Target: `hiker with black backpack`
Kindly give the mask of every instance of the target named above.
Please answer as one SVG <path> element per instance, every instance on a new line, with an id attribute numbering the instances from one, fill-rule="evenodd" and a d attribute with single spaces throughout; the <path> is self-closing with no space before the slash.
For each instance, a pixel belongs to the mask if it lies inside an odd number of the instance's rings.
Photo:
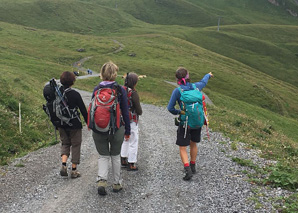
<path id="1" fill-rule="evenodd" d="M 127 73 L 127 75 L 125 79 L 125 83 L 124 88 L 126 90 L 127 94 L 129 110 L 129 114 L 131 131 L 131 135 L 129 139 L 130 140 L 123 141 L 121 149 L 121 165 L 125 168 L 126 166 L 128 171 L 136 171 L 139 169 L 136 165 L 137 160 L 138 144 L 139 133 L 138 132 L 138 123 L 139 117 L 142 113 L 142 108 L 140 103 L 139 96 L 136 90 L 136 86 L 138 81 L 138 75 L 135 73 Z"/>
<path id="2" fill-rule="evenodd" d="M 44 96 L 48 102 L 44 106 L 44 110 L 48 115 L 55 128 L 58 129 L 60 135 L 60 139 L 62 143 L 61 148 L 61 152 L 62 166 L 60 172 L 60 176 L 68 176 L 67 166 L 66 164 L 71 152 L 71 160 L 72 164 L 71 168 L 71 178 L 76 178 L 81 176 L 77 169 L 77 166 L 80 162 L 80 157 L 82 138 L 82 124 L 79 111 L 81 112 L 84 119 L 87 124 L 87 112 L 86 107 L 79 92 L 76 91 L 71 88 L 74 83 L 76 78 L 73 72 L 66 71 L 61 74 L 60 79 L 60 83 L 57 83 L 55 79 L 52 79 L 49 84 L 46 85 L 44 89 Z"/>
<path id="3" fill-rule="evenodd" d="M 112 62 L 107 62 L 102 67 L 100 71 L 100 76 L 103 81 L 98 84 L 94 89 L 91 102 L 88 111 L 88 128 L 92 129 L 92 134 L 99 157 L 98 160 L 98 174 L 97 178 L 98 194 L 101 195 L 106 195 L 107 193 L 106 189 L 108 184 L 107 184 L 109 165 L 110 159 L 112 164 L 113 188 L 113 192 L 118 192 L 122 190 L 120 152 L 123 140 L 128 140 L 130 137 L 130 123 L 126 90 L 115 81 L 117 76 L 118 66 Z"/>
<path id="4" fill-rule="evenodd" d="M 185 175 L 182 180 L 190 180 L 196 172 L 196 160 L 198 151 L 197 144 L 201 139 L 201 128 L 205 122 L 205 116 L 203 106 L 203 96 L 200 91 L 207 85 L 209 78 L 213 77 L 213 74 L 211 72 L 205 75 L 201 81 L 193 83 L 194 84 L 190 83 L 189 72 L 183 67 L 179 67 L 176 71 L 176 77 L 177 83 L 179 87 L 174 89 L 169 102 L 167 108 L 171 113 L 175 115 L 179 115 L 179 119 L 175 122 L 178 127 L 177 132 L 177 138 L 176 143 L 179 147 L 180 154 L 181 160 L 184 166 Z M 188 157 L 187 148 L 190 145 L 190 162 Z M 174 108 L 177 102 L 180 108 L 180 109 Z"/>

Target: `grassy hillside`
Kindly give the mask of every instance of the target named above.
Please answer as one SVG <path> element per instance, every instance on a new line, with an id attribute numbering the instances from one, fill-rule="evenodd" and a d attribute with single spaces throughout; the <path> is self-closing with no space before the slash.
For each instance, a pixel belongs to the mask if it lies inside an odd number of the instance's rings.
<path id="1" fill-rule="evenodd" d="M 22 154 L 22 152 L 35 149 L 43 146 L 49 143 L 49 139 L 53 136 L 53 129 L 41 108 L 44 101 L 42 94 L 42 90 L 45 83 L 52 77 L 58 78 L 63 71 L 68 70 L 74 70 L 71 66 L 73 62 L 77 61 L 88 54 L 107 54 L 113 51 L 114 43 L 111 39 L 74 35 L 63 33 L 52 32 L 41 30 L 32 30 L 22 26 L 12 25 L 0 22 L 0 35 L 1 39 L 0 54 L 0 68 L 1 72 L 0 81 L 1 88 L 0 99 L 0 111 L 1 115 L 0 122 L 0 161 L 2 165 L 9 157 Z M 18 119 L 18 115 L 19 103 L 21 103 L 22 115 L 22 133 L 19 132 Z M 82 47 L 86 48 L 87 53 L 80 53 L 75 50 Z"/>
<path id="2" fill-rule="evenodd" d="M 266 0 L 239 0 L 235 1 L 227 0 L 149 0 L 117 0 L 113 1 L 107 0 L 82 0 L 85 1 L 107 6 L 113 8 L 117 6 L 118 10 L 122 10 L 145 22 L 153 24 L 162 24 L 167 25 L 171 24 L 187 26 L 213 26 L 217 25 L 218 16 L 224 17 L 222 19 L 222 24 L 226 25 L 235 24 L 297 24 L 297 17 L 292 16 L 287 10 L 288 9 L 298 12 L 298 5 L 292 0 L 280 0 L 280 6 L 276 6 L 270 3 Z M 285 6 L 282 2 L 286 2 Z"/>
<path id="3" fill-rule="evenodd" d="M 107 0 L 68 0 L 64 1 L 54 0 L 2 0 L 0 10 L 0 21 L 18 24 L 37 28 L 55 30 L 84 34 L 103 34 L 111 32 L 116 32 L 120 29 L 142 24 L 137 19 L 151 24 L 174 25 L 178 25 L 195 27 L 210 26 L 217 26 L 218 18 L 221 15 L 221 25 L 242 24 L 297 24 L 297 17 L 292 16 L 287 10 L 288 8 L 297 13 L 298 7 L 294 1 L 286 0 L 286 7 L 281 3 L 279 7 L 271 4 L 265 0 L 240 0 L 234 1 L 212 0 L 205 0 L 201 1 L 193 0 L 117 0 L 113 1 Z"/>
<path id="4" fill-rule="evenodd" d="M 292 84 L 297 87 L 298 85 L 297 71 L 298 63 L 298 48 L 297 44 L 298 40 L 297 36 L 298 30 L 298 26 L 263 25 L 233 25 L 231 26 L 226 26 L 221 28 L 220 32 L 217 32 L 215 28 L 206 28 L 190 32 L 177 34 L 177 36 L 184 35 L 183 38 L 207 49 L 225 56 L 232 58 L 249 66 L 276 78 Z"/>
<path id="5" fill-rule="evenodd" d="M 298 82 L 296 72 L 298 52 L 297 43 L 297 18 L 290 15 L 284 8 L 291 5 L 292 11 L 296 8 L 292 1 L 284 1 L 286 5 L 275 6 L 267 1 L 248 0 L 232 1 L 213 0 L 209 1 L 192 1 L 178 0 L 172 1 L 164 0 L 148 1 L 150 0 L 127 1 L 87 0 L 83 1 L 73 0 L 62 1 L 42 0 L 24 0 L 20 1 L 12 0 L 4 0 L 0 9 L 0 20 L 12 23 L 21 24 L 29 27 L 63 31 L 83 34 L 104 35 L 108 33 L 118 32 L 131 34 L 132 28 L 134 32 L 139 33 L 158 33 L 164 32 L 186 40 L 222 55 L 229 57 L 274 77 L 297 86 Z M 206 28 L 188 28 L 181 26 L 151 26 L 133 18 L 129 14 L 143 21 L 156 24 L 172 24 L 188 26 L 216 26 L 218 16 L 223 16 L 220 33 L 216 32 L 216 27 Z M 272 25 L 250 25 L 252 24 L 268 23 Z M 293 24 L 296 26 L 283 26 L 278 24 Z"/>
<path id="6" fill-rule="evenodd" d="M 121 28 L 126 28 L 131 26 L 134 21 L 130 16 L 112 9 L 95 4 L 92 4 L 75 0 L 66 0 L 62 1 L 58 0 L 1 0 L 0 15 L 0 21 L 23 25 L 34 28 L 55 30 L 74 33 L 87 34 L 103 34 L 116 31 Z"/>
<path id="7" fill-rule="evenodd" d="M 275 0 L 280 3 L 278 6 L 270 3 L 268 0 L 240 0 L 236 1 L 224 0 L 204 0 L 200 1 L 194 0 L 188 0 L 188 1 L 205 8 L 211 8 L 216 9 L 216 14 L 222 17 L 222 24 L 226 25 L 235 24 L 297 24 L 297 18 L 289 13 L 286 9 L 290 9 L 293 11 L 298 12 L 298 5 L 292 0 Z"/>
<path id="8" fill-rule="evenodd" d="M 274 111 L 282 108 L 285 115 L 295 111 L 297 104 L 297 88 L 279 81 L 238 62 L 209 51 L 184 40 L 166 35 L 156 34 L 137 35 L 106 38 L 102 37 L 84 36 L 40 30 L 32 30 L 22 26 L 0 23 L 0 34 L 3 42 L 0 49 L 3 74 L 1 78 L 1 85 L 4 89 L 1 95 L 1 108 L 7 116 L 13 116 L 8 125 L 2 124 L 1 135 L 13 145 L 16 138 L 10 132 L 17 132 L 16 118 L 18 113 L 18 103 L 22 101 L 24 117 L 28 116 L 28 120 L 41 128 L 29 128 L 28 137 L 23 137 L 26 133 L 19 136 L 18 140 L 26 141 L 30 144 L 36 140 L 37 144 L 49 137 L 49 132 L 40 134 L 42 140 L 38 141 L 39 134 L 46 125 L 40 117 L 46 118 L 41 109 L 43 98 L 41 93 L 44 83 L 51 77 L 58 77 L 63 70 L 73 70 L 71 64 L 83 57 L 90 56 L 95 56 L 84 64 L 94 70 L 99 70 L 99 65 L 112 58 L 120 67 L 120 73 L 134 71 L 148 76 L 147 80 L 142 80 L 139 85 L 142 101 L 162 105 L 166 105 L 172 89 L 172 85 L 164 85 L 163 80 L 175 81 L 174 72 L 178 66 L 182 65 L 190 69 L 192 80 L 199 80 L 205 74 L 211 71 L 217 76 L 208 83 L 209 92 L 219 94 Z M 113 42 L 114 38 L 125 46 L 124 50 L 116 54 L 111 54 L 118 46 Z M 86 52 L 82 53 L 76 52 L 77 48 L 85 48 Z M 285 103 L 277 99 L 285 94 Z M 31 109 L 35 109 L 39 116 L 32 115 Z M 36 131 L 37 137 L 32 137 L 30 131 Z M 135 53 L 137 57 L 130 57 L 129 53 Z M 97 82 L 89 84 L 91 90 Z M 283 132 L 289 128 L 278 127 Z M 295 140 L 294 134 L 289 134 Z M 2 152 L 7 153 L 6 147 Z M 163 88 L 161 93 L 159 86 Z M 35 82 L 32 87 L 31 81 Z M 28 128 L 27 124 L 22 127 Z M 13 126 L 12 131 L 8 130 Z M 14 88 L 18 91 L 14 93 Z M 235 104 L 231 100 L 231 105 Z"/>
<path id="9" fill-rule="evenodd" d="M 113 8 L 117 5 L 117 9 L 124 11 L 130 14 L 136 18 L 145 22 L 153 24 L 175 25 L 198 26 L 208 26 L 216 24 L 216 17 L 209 11 L 196 5 L 192 4 L 187 1 L 179 0 L 154 0 L 150 1 L 146 0 L 118 0 L 114 1 L 104 0 L 84 0 L 92 3 L 103 5 Z"/>
<path id="10" fill-rule="evenodd" d="M 163 27 L 155 26 L 142 31 L 142 33 L 159 32 L 169 36 L 174 36 L 179 37 L 186 43 L 190 40 L 189 47 L 192 43 L 200 46 L 219 54 L 214 54 L 209 62 L 209 66 L 201 66 L 200 61 L 205 53 L 196 49 L 190 48 L 185 50 L 186 53 L 180 54 L 175 60 L 181 61 L 190 60 L 194 70 L 203 69 L 207 67 L 218 75 L 215 89 L 226 95 L 270 110 L 285 116 L 292 117 L 297 119 L 298 111 L 298 104 L 295 91 L 297 90 L 296 84 L 298 79 L 297 61 L 295 53 L 295 48 L 297 27 L 293 26 L 287 26 L 249 25 L 239 25 L 235 26 L 226 27 L 223 32 L 218 33 L 214 28 L 208 28 L 196 29 L 184 27 Z M 156 50 L 148 50 L 159 58 L 168 57 L 167 55 L 162 55 Z M 229 68 L 229 75 L 223 74 L 218 70 L 224 70 L 223 63 Z M 148 47 L 148 43 L 144 42 L 138 44 L 144 49 Z M 131 51 L 141 52 L 141 49 L 137 48 Z M 221 55 L 230 58 L 223 61 Z M 129 31 L 132 33 L 138 33 L 137 29 Z M 171 61 L 162 62 L 171 66 Z M 146 39 L 153 44 L 157 41 Z M 263 35 L 267 32 L 272 32 L 265 36 Z M 281 34 L 272 34 L 277 31 Z M 176 49 L 181 49 L 177 44 Z M 140 33 L 139 37 L 143 36 Z M 273 76 L 273 78 L 268 77 Z"/>

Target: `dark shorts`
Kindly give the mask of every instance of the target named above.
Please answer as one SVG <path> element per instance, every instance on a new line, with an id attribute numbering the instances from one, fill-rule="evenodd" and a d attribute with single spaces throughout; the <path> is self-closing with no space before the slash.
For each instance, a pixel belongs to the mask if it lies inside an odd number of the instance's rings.
<path id="1" fill-rule="evenodd" d="M 177 132 L 177 139 L 176 144 L 180 146 L 188 146 L 190 145 L 190 141 L 194 142 L 199 143 L 201 138 L 201 128 L 197 129 L 190 129 L 188 128 L 186 133 L 186 137 L 184 139 L 185 133 L 185 128 L 184 128 L 181 126 L 179 126 Z"/>

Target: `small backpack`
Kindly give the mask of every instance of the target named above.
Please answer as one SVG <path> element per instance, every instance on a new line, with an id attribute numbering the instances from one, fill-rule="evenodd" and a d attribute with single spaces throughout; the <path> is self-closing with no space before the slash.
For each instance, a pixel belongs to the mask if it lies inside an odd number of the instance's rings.
<path id="1" fill-rule="evenodd" d="M 124 86 L 123 87 L 127 92 L 127 96 L 129 111 L 129 116 L 130 122 L 133 122 L 138 123 L 138 117 L 137 113 L 132 110 L 133 103 L 132 102 L 132 98 L 133 90 L 131 88 Z"/>
<path id="2" fill-rule="evenodd" d="M 121 93 L 121 88 L 116 82 L 113 87 L 114 88 L 101 87 L 94 92 L 94 96 L 89 106 L 88 111 L 88 119 L 87 124 L 89 128 L 98 133 L 105 133 L 114 134 L 120 127 L 121 122 L 122 118 L 120 110 L 120 104 L 118 98 Z"/>
<path id="3" fill-rule="evenodd" d="M 192 90 L 184 90 L 180 87 L 178 88 L 180 92 L 181 96 L 180 98 L 181 102 L 181 108 L 184 112 L 185 110 L 185 115 L 181 115 L 180 120 L 185 129 L 189 128 L 192 129 L 196 129 L 200 128 L 204 125 L 205 121 L 205 116 L 203 108 L 203 96 L 201 92 L 200 92 L 198 88 L 196 88 L 195 84 L 192 84 L 192 85 L 194 89 Z"/>
<path id="4" fill-rule="evenodd" d="M 55 81 L 55 79 L 51 79 L 48 84 L 44 87 L 43 94 L 47 102 L 43 105 L 43 109 L 50 119 L 52 123 L 55 127 L 71 127 L 72 125 L 71 120 L 74 119 L 79 119 L 80 121 L 79 113 L 77 108 L 71 109 L 70 109 L 68 105 L 68 101 L 66 95 L 67 92 L 71 91 L 71 88 L 67 88 L 66 91 L 63 86 Z"/>

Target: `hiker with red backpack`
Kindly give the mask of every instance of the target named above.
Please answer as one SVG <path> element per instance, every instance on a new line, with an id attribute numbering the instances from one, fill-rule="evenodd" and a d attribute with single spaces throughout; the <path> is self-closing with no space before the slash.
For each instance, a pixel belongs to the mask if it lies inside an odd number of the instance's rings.
<path id="1" fill-rule="evenodd" d="M 131 135 L 129 139 L 130 140 L 123 141 L 121 149 L 121 164 L 123 167 L 127 167 L 128 172 L 129 171 L 137 171 L 138 169 L 136 165 L 137 160 L 138 144 L 138 137 L 139 139 L 138 130 L 138 123 L 139 117 L 142 113 L 142 108 L 140 103 L 139 96 L 135 88 L 137 84 L 138 80 L 138 75 L 135 73 L 127 73 L 127 75 L 125 79 L 125 83 L 124 88 L 126 90 L 127 94 L 129 110 L 129 114 L 131 131 Z"/>
<path id="2" fill-rule="evenodd" d="M 179 122 L 175 125 L 178 125 L 177 134 L 177 138 L 176 143 L 179 147 L 180 154 L 181 160 L 184 166 L 185 175 L 182 180 L 190 180 L 196 172 L 196 160 L 198 151 L 197 144 L 201 139 L 201 128 L 205 122 L 205 117 L 203 103 L 203 96 L 200 91 L 207 85 L 209 78 L 213 77 L 213 74 L 211 72 L 205 75 L 201 81 L 193 83 L 194 84 L 190 83 L 189 72 L 183 67 L 179 67 L 176 71 L 176 77 L 177 83 L 179 87 L 174 89 L 169 102 L 167 108 L 169 112 L 175 115 L 179 115 Z M 190 145 L 190 162 L 188 157 L 187 148 Z M 180 109 L 174 108 L 177 102 L 180 108 Z"/>
<path id="3" fill-rule="evenodd" d="M 106 195 L 107 193 L 106 189 L 108 185 L 107 183 L 109 166 L 110 159 L 112 164 L 113 188 L 113 192 L 118 192 L 122 189 L 120 169 L 121 171 L 120 153 L 123 140 L 128 140 L 130 137 L 130 122 L 129 117 L 127 95 L 124 88 L 117 84 L 116 79 L 118 70 L 118 66 L 112 62 L 107 62 L 101 67 L 100 76 L 103 81 L 98 84 L 94 89 L 91 102 L 88 111 L 88 128 L 92 129 L 92 134 L 99 157 L 98 160 L 98 174 L 97 178 L 98 194 L 101 195 Z"/>

